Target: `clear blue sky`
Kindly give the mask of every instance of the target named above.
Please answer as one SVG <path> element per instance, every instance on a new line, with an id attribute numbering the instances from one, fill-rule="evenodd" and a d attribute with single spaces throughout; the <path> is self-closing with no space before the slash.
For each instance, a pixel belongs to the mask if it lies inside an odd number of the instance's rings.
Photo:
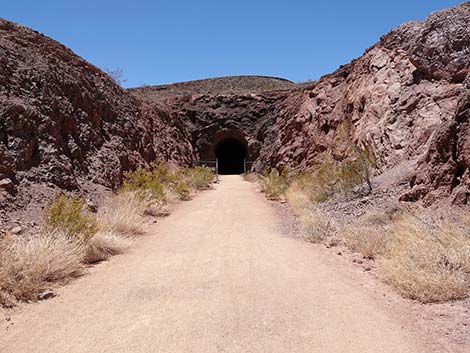
<path id="1" fill-rule="evenodd" d="M 156 84 L 219 76 L 253 74 L 283 77 L 295 81 L 315 79 L 360 55 L 382 35 L 401 23 L 412 20 L 423 20 L 432 11 L 456 5 L 462 1 L 397 0 L 393 1 L 351 0 L 284 0 L 198 0 L 189 1 L 169 0 L 93 0 L 4 0 L 1 6 L 0 16 L 35 29 L 61 42 L 98 67 L 121 68 L 127 81 L 124 85 L 130 87 L 146 84 Z"/>

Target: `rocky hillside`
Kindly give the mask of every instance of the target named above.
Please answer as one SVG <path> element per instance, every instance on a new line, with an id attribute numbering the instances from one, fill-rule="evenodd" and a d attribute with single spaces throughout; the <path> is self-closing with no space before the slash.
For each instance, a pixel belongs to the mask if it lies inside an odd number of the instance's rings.
<path id="1" fill-rule="evenodd" d="M 43 204 L 51 190 L 57 188 L 77 191 L 88 195 L 87 188 L 99 185 L 112 188 L 121 184 L 123 171 L 158 158 L 171 159 L 175 157 L 180 162 L 190 157 L 191 152 L 186 150 L 184 144 L 177 144 L 166 132 L 170 127 L 164 126 L 157 115 L 142 115 L 140 102 L 116 84 L 103 72 L 79 57 L 59 43 L 37 32 L 4 20 L 0 20 L 0 220 L 8 212 L 35 204 Z"/>
<path id="2" fill-rule="evenodd" d="M 164 159 L 177 164 L 188 165 L 201 158 L 214 158 L 214 145 L 226 137 L 236 138 L 245 144 L 255 169 L 289 166 L 301 169 L 314 168 L 326 150 L 340 157 L 349 141 L 370 146 L 377 157 L 379 172 L 409 168 L 393 181 L 405 187 L 400 199 L 410 201 L 424 199 L 428 203 L 444 198 L 466 205 L 470 192 L 469 158 L 470 154 L 470 76 L 470 2 L 458 6 L 431 14 L 424 23 L 414 22 L 401 25 L 383 37 L 359 58 L 312 84 L 299 86 L 282 79 L 254 76 L 230 77 L 126 90 L 121 89 L 104 73 L 59 43 L 30 29 L 4 20 L 0 21 L 0 191 L 0 219 L 15 210 L 22 210 L 43 204 L 54 189 L 74 190 L 86 196 L 96 194 L 96 187 L 114 188 L 120 185 L 124 171 L 156 159 Z"/>
<path id="3" fill-rule="evenodd" d="M 381 38 L 379 42 L 367 50 L 364 55 L 322 79 L 311 87 L 292 94 L 287 98 L 275 122 L 266 134 L 266 142 L 260 154 L 260 159 L 273 166 L 298 164 L 303 169 L 315 164 L 322 151 L 340 152 L 344 147 L 345 139 L 351 139 L 356 143 L 371 146 L 377 158 L 380 170 L 384 171 L 402 165 L 410 165 L 409 161 L 416 161 L 418 166 L 409 179 L 409 190 L 402 196 L 401 200 L 415 200 L 424 198 L 427 203 L 450 195 L 454 202 L 467 204 L 470 193 L 469 157 L 470 147 L 469 113 L 470 23 L 470 2 L 459 6 L 431 14 L 424 23 L 412 22 L 400 26 Z"/>

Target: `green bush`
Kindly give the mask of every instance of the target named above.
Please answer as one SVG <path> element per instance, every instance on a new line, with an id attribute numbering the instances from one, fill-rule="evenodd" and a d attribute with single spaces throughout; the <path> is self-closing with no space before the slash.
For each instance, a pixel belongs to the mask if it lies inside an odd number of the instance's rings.
<path id="1" fill-rule="evenodd" d="M 191 168 L 187 169 L 187 175 L 189 178 L 188 182 L 194 189 L 198 190 L 202 190 L 210 188 L 213 182 L 214 178 L 213 174 L 210 168 L 203 166 L 198 166 Z"/>
<path id="2" fill-rule="evenodd" d="M 191 197 L 191 189 L 201 190 L 209 188 L 213 181 L 213 176 L 212 172 L 209 168 L 200 166 L 192 168 L 182 168 L 172 172 L 164 161 L 157 161 L 152 163 L 150 169 L 146 170 L 139 166 L 136 170 L 125 173 L 125 182 L 123 186 L 124 190 L 138 192 L 145 200 L 150 197 L 151 201 L 161 204 L 167 201 L 166 195 L 168 190 L 174 191 L 181 200 L 189 200 Z"/>
<path id="3" fill-rule="evenodd" d="M 154 200 L 158 202 L 165 202 L 166 198 L 166 191 L 164 185 L 159 178 L 159 174 L 153 170 L 148 171 L 139 166 L 135 171 L 130 171 L 125 173 L 125 181 L 123 186 L 124 190 L 137 192 L 145 196 L 149 195 Z"/>
<path id="4" fill-rule="evenodd" d="M 67 197 L 66 195 L 62 194 L 45 208 L 43 216 L 44 224 L 44 228 L 47 230 L 59 230 L 72 237 L 76 237 L 87 240 L 93 236 L 98 230 L 98 223 L 95 216 L 83 209 L 84 201 L 78 197 Z"/>
<path id="5" fill-rule="evenodd" d="M 182 180 L 176 182 L 173 187 L 173 191 L 177 194 L 180 200 L 184 200 L 184 201 L 192 199 L 191 198 L 191 190 L 189 185 L 186 181 Z"/>
<path id="6" fill-rule="evenodd" d="M 171 185 L 177 182 L 176 178 L 176 174 L 171 171 L 165 161 L 155 161 L 151 163 L 151 168 L 152 178 L 158 180 L 161 184 L 166 185 Z"/>

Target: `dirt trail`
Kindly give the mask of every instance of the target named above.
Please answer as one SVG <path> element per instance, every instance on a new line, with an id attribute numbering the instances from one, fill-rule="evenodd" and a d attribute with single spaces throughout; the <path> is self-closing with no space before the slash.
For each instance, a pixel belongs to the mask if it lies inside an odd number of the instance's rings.
<path id="1" fill-rule="evenodd" d="M 244 181 L 238 176 L 225 176 L 215 190 L 203 193 L 193 200 L 179 205 L 171 215 L 152 227 L 151 235 L 138 242 L 131 252 L 94 267 L 90 274 L 61 289 L 59 297 L 40 303 L 27 305 L 18 313 L 14 313 L 8 330 L 2 324 L 0 334 L 0 352 L 6 352 L 222 352 L 255 352 L 390 353 L 425 352 L 416 337 L 400 323 L 396 313 L 391 313 L 381 301 L 359 284 L 360 280 L 346 270 L 336 261 L 301 241 L 284 236 L 276 228 L 276 210 L 257 193 L 253 184 Z"/>

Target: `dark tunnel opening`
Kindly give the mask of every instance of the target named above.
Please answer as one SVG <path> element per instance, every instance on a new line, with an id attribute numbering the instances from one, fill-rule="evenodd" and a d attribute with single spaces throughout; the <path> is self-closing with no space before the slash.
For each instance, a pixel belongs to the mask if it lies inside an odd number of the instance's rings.
<path id="1" fill-rule="evenodd" d="M 231 138 L 227 138 L 219 142 L 215 147 L 215 153 L 218 160 L 218 170 L 219 174 L 242 174 L 244 171 L 244 163 L 247 156 L 247 151 L 245 145 L 240 141 L 236 139 Z"/>

